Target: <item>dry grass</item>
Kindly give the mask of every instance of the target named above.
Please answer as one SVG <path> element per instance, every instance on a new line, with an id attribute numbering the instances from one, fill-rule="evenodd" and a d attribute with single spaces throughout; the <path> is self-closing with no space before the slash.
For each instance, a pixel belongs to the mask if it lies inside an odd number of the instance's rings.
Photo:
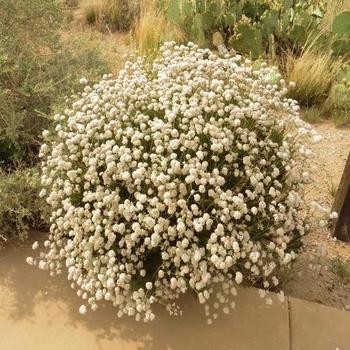
<path id="1" fill-rule="evenodd" d="M 291 97 L 297 100 L 301 105 L 308 106 L 321 103 L 325 100 L 331 87 L 342 64 L 342 61 L 333 58 L 330 51 L 325 51 L 321 52 L 309 46 L 302 53 L 299 57 L 296 57 L 291 54 L 287 55 L 285 67 L 287 79 L 296 83 L 295 88 L 291 89 L 289 93 Z"/>
<path id="2" fill-rule="evenodd" d="M 100 30 L 114 31 L 115 30 L 127 31 L 131 28 L 139 15 L 140 5 L 140 0 L 135 0 L 131 1 L 127 0 L 82 0 L 80 4 L 83 10 L 85 20 L 88 24 L 95 25 Z"/>
<path id="3" fill-rule="evenodd" d="M 169 41 L 173 40 L 179 42 L 184 41 L 184 36 L 180 29 L 176 27 L 168 21 L 165 15 L 158 10 L 157 5 L 157 1 L 153 0 L 143 0 L 141 3 L 141 10 L 140 17 L 137 21 L 134 28 L 133 35 L 137 49 L 144 54 L 152 54 L 156 53 L 161 43 L 165 41 Z"/>
<path id="4" fill-rule="evenodd" d="M 322 111 L 319 107 L 313 106 L 309 108 L 305 109 L 302 114 L 304 120 L 309 123 L 312 124 L 318 123 L 322 121 Z"/>

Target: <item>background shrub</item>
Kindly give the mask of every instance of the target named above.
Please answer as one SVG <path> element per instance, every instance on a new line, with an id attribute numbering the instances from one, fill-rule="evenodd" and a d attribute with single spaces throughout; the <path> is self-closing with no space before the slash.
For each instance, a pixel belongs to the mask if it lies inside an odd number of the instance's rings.
<path id="1" fill-rule="evenodd" d="M 5 244 L 14 243 L 19 240 L 22 241 L 27 238 L 29 227 L 43 228 L 47 228 L 47 207 L 42 199 L 40 199 L 39 194 L 41 188 L 39 172 L 35 167 L 30 169 L 18 170 L 7 173 L 0 169 L 0 247 Z"/>
<path id="2" fill-rule="evenodd" d="M 96 26 L 101 30 L 113 31 L 118 30 L 125 31 L 131 29 L 138 17 L 140 12 L 140 0 L 87 0 L 82 4 L 84 11 L 84 15 L 87 23 Z"/>
<path id="3" fill-rule="evenodd" d="M 7 0 L 0 0 L 0 7 L 1 18 L 0 27 L 0 100 L 1 112 L 0 127 L 0 161 L 4 167 L 12 167 L 15 162 L 22 162 L 32 164 L 39 145 L 38 141 L 42 128 L 48 126 L 47 116 L 50 112 L 50 100 L 57 90 L 55 88 L 55 82 L 51 79 L 52 57 L 58 49 L 59 35 L 58 30 L 63 22 L 63 13 L 57 2 L 36 0 L 32 1 L 26 0 L 13 1 Z"/>
<path id="4" fill-rule="evenodd" d="M 1 0 L 0 7 L 2 18 L 0 25 L 0 141 L 0 163 L 3 167 L 10 168 L 19 163 L 30 165 L 36 163 L 36 156 L 40 142 L 42 130 L 50 125 L 53 106 L 63 101 L 66 95 L 70 95 L 79 83 L 79 78 L 84 75 L 89 79 L 94 80 L 103 73 L 110 69 L 102 52 L 102 44 L 97 43 L 92 33 L 83 33 L 72 37 L 60 39 L 64 23 L 64 13 L 58 2 L 47 0 L 23 0 L 17 1 Z"/>
<path id="5" fill-rule="evenodd" d="M 289 54 L 286 59 L 286 67 L 285 65 L 286 76 L 289 81 L 295 82 L 295 86 L 289 90 L 289 95 L 301 104 L 305 106 L 320 105 L 325 101 L 332 86 L 342 65 L 342 61 L 338 59 L 333 58 L 330 52 L 320 51 L 312 48 L 308 48 L 299 56 L 293 56 L 293 54 Z"/>
<path id="6" fill-rule="evenodd" d="M 66 14 L 59 1 L 44 0 L 0 0 L 1 19 L 0 24 L 0 154 L 1 222 L 1 235 L 12 240 L 17 236 L 21 239 L 26 236 L 28 225 L 36 224 L 39 211 L 35 206 L 42 202 L 37 199 L 37 183 L 31 167 L 37 164 L 42 130 L 51 126 L 53 113 L 60 110 L 64 103 L 66 97 L 72 94 L 79 84 L 79 79 L 84 76 L 91 81 L 98 79 L 103 73 L 111 70 L 111 61 L 106 52 L 110 52 L 96 35 L 90 31 L 78 32 L 73 35 L 68 35 L 63 30 L 67 29 Z"/>
<path id="7" fill-rule="evenodd" d="M 184 41 L 185 36 L 181 29 L 168 21 L 164 11 L 161 11 L 158 6 L 157 1 L 150 0 L 141 1 L 141 6 L 140 17 L 136 20 L 133 32 L 136 46 L 140 53 L 151 55 L 157 52 L 162 43 L 166 41 L 175 41 L 179 43 Z"/>

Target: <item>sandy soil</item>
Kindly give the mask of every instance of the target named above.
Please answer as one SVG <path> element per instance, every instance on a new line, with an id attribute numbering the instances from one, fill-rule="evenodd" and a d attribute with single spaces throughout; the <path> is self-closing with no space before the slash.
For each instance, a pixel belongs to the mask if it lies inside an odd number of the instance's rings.
<path id="1" fill-rule="evenodd" d="M 341 242 L 328 237 L 329 232 L 317 228 L 313 228 L 309 235 L 304 239 L 305 247 L 291 275 L 286 277 L 290 279 L 285 288 L 286 294 L 327 305 L 350 310 L 350 279 L 343 278 L 332 269 L 332 265 L 337 258 L 344 263 L 344 264 L 350 272 L 350 243 Z M 325 205 L 332 205 L 334 198 L 334 191 L 338 186 L 350 149 L 350 129 L 336 129 L 331 122 L 314 126 L 322 137 L 322 141 L 312 146 L 315 154 L 316 170 L 313 183 L 310 186 L 309 198 L 317 201 Z M 324 254 L 319 254 L 322 249 Z"/>

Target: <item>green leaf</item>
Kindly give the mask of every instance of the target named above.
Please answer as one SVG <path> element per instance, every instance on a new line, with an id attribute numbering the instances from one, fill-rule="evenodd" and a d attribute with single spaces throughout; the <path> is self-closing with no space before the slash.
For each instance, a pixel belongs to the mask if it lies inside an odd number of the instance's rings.
<path id="1" fill-rule="evenodd" d="M 284 32 L 286 32 L 290 26 L 291 23 L 290 19 L 290 15 L 286 12 L 282 14 L 281 22 L 282 24 L 282 29 L 281 27 L 282 33 L 280 33 L 283 37 Z"/>
<path id="2" fill-rule="evenodd" d="M 332 86 L 332 90 L 331 92 L 332 98 L 334 102 L 336 105 L 345 107 L 346 105 L 348 109 L 350 106 L 350 98 L 349 91 L 346 85 L 342 83 L 337 83 Z"/>
<path id="3" fill-rule="evenodd" d="M 279 15 L 277 10 L 272 10 L 263 21 L 263 26 L 262 28 L 264 36 L 267 37 L 272 33 L 275 33 L 277 29 L 278 21 L 278 17 Z"/>
<path id="4" fill-rule="evenodd" d="M 168 16 L 171 23 L 180 25 L 182 21 L 181 18 L 181 14 L 178 0 L 171 0 L 169 1 L 168 10 Z"/>
<path id="5" fill-rule="evenodd" d="M 229 6 L 228 12 L 230 13 L 235 17 L 235 21 L 239 21 L 241 18 L 243 14 L 243 9 L 244 7 L 242 2 L 238 2 L 238 3 L 232 1 Z"/>
<path id="6" fill-rule="evenodd" d="M 333 54 L 337 56 L 350 55 L 350 40 L 342 39 L 338 39 L 333 42 L 332 47 Z"/>
<path id="7" fill-rule="evenodd" d="M 207 11 L 201 15 L 201 24 L 204 30 L 214 30 L 215 22 L 215 18 L 211 12 Z M 196 16 L 198 16 L 197 14 Z"/>
<path id="8" fill-rule="evenodd" d="M 268 8 L 268 6 L 262 2 L 260 2 L 253 0 L 247 0 L 244 7 L 244 12 L 246 16 L 254 20 L 257 19 L 259 19 Z"/>
<path id="9" fill-rule="evenodd" d="M 206 5 L 205 0 L 195 0 L 195 8 L 196 6 L 195 12 L 198 13 L 202 13 L 206 10 L 205 5 Z"/>
<path id="10" fill-rule="evenodd" d="M 236 20 L 235 14 L 227 13 L 225 16 L 225 22 L 226 26 L 231 27 L 235 24 Z"/>
<path id="11" fill-rule="evenodd" d="M 250 18 L 253 20 L 256 14 L 256 7 L 254 1 L 250 1 L 248 0 L 245 5 L 244 10 L 245 15 Z"/>
<path id="12" fill-rule="evenodd" d="M 221 11 L 221 7 L 219 2 L 215 1 L 211 3 L 208 10 L 209 10 L 209 11 L 212 15 L 214 18 L 218 18 L 220 15 Z"/>
<path id="13" fill-rule="evenodd" d="M 300 25 L 295 25 L 292 29 L 289 34 L 290 39 L 294 42 L 297 43 L 302 44 L 305 42 L 306 38 L 306 33 L 305 28 Z"/>
<path id="14" fill-rule="evenodd" d="M 200 14 L 196 14 L 193 20 L 192 29 L 192 34 L 193 32 L 195 42 L 196 42 L 201 46 L 205 46 L 206 42 L 205 36 L 203 28 L 203 22 L 202 15 Z"/>
<path id="15" fill-rule="evenodd" d="M 289 9 L 291 8 L 293 4 L 293 0 L 284 0 L 283 2 L 283 6 L 285 10 Z"/>
<path id="16" fill-rule="evenodd" d="M 238 30 L 238 35 L 232 36 L 229 40 L 229 44 L 236 50 L 241 53 L 247 54 L 251 54 L 252 58 L 255 59 L 257 58 L 264 52 L 262 44 L 262 37 L 261 33 L 258 29 L 251 27 L 249 24 L 245 23 L 239 25 Z"/>
<path id="17" fill-rule="evenodd" d="M 193 15 L 193 13 L 192 2 L 189 0 L 185 0 L 183 1 L 182 2 L 182 12 L 185 17 L 188 17 Z"/>
<path id="18" fill-rule="evenodd" d="M 345 11 L 336 16 L 332 24 L 332 30 L 336 35 L 341 36 L 350 36 L 350 11 Z"/>
<path id="19" fill-rule="evenodd" d="M 350 66 L 348 65 L 344 65 L 341 69 L 337 75 L 337 80 L 340 81 L 344 79 L 350 82 Z"/>
<path id="20" fill-rule="evenodd" d="M 302 11 L 298 16 L 295 17 L 299 19 L 297 23 L 304 27 L 309 27 L 313 20 L 313 19 L 306 11 Z"/>

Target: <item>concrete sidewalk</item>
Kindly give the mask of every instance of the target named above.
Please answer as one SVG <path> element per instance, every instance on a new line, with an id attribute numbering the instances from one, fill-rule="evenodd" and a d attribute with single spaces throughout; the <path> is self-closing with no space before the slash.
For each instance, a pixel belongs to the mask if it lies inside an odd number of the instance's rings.
<path id="1" fill-rule="evenodd" d="M 82 317 L 78 312 L 80 301 L 63 277 L 50 278 L 47 273 L 27 265 L 24 258 L 32 253 L 29 248 L 0 251 L 0 350 L 162 350 L 330 350 L 350 350 L 350 313 L 289 297 L 282 303 L 273 295 L 273 305 L 269 306 L 258 295 L 255 289 L 241 289 L 237 298 L 237 308 L 228 315 L 222 315 L 210 326 L 206 325 L 203 307 L 190 297 L 186 297 L 181 303 L 185 314 L 180 317 L 172 317 L 160 309 L 154 322 L 147 324 L 137 323 L 129 319 L 118 319 L 112 307 L 100 308 L 95 313 L 91 312 Z"/>

